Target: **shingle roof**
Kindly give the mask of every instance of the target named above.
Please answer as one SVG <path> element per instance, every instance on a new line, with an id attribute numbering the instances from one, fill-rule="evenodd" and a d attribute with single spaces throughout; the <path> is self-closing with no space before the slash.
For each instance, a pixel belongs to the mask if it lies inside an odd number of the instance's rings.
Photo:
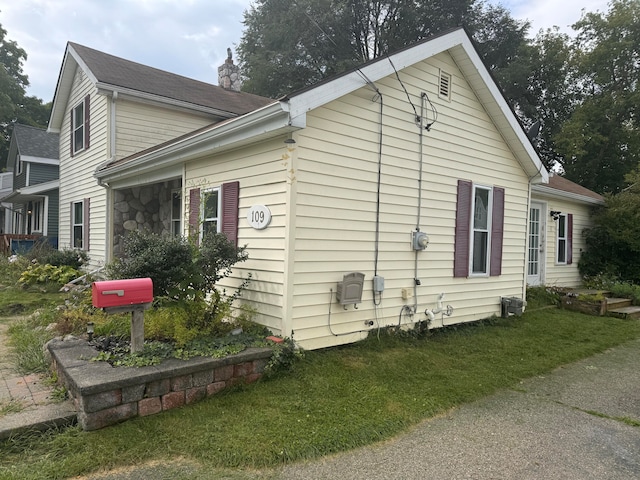
<path id="1" fill-rule="evenodd" d="M 69 42 L 69 46 L 78 54 L 96 78 L 98 82 L 107 85 L 124 88 L 136 91 L 224 111 L 239 115 L 252 111 L 272 102 L 271 99 L 243 92 L 228 90 L 218 86 L 199 81 L 127 60 L 75 43 Z"/>
<path id="2" fill-rule="evenodd" d="M 549 176 L 549 182 L 547 186 L 554 189 L 595 199 L 599 201 L 604 201 L 604 198 L 600 195 L 559 175 L 555 174 Z"/>
<path id="3" fill-rule="evenodd" d="M 59 159 L 59 135 L 54 133 L 49 133 L 45 130 L 40 128 L 19 124 L 15 124 L 13 128 L 13 137 L 16 143 L 21 156 L 26 156 L 51 159 Z"/>

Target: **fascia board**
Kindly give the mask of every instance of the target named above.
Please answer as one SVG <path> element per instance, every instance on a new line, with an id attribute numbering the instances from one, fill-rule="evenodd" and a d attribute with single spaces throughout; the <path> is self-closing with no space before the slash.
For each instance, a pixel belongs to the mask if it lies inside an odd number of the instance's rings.
<path id="1" fill-rule="evenodd" d="M 578 194 L 569 192 L 567 192 L 550 187 L 542 185 L 532 185 L 532 192 L 537 194 L 544 195 L 550 197 L 559 197 L 569 199 L 578 202 L 587 204 L 598 205 L 603 205 L 606 203 L 602 200 L 599 200 L 594 198 Z"/>
<path id="2" fill-rule="evenodd" d="M 26 156 L 20 156 L 20 160 L 23 162 L 38 163 L 38 164 L 53 165 L 57 166 L 59 165 L 59 161 L 58 159 L 54 159 L 42 157 Z"/>
<path id="3" fill-rule="evenodd" d="M 51 181 L 45 182 L 30 186 L 24 187 L 18 190 L 18 193 L 25 195 L 37 195 L 54 189 L 59 188 L 59 180 L 53 180 Z"/>
<path id="4" fill-rule="evenodd" d="M 96 170 L 94 175 L 101 184 L 120 180 L 135 175 L 139 175 L 157 169 L 186 162 L 220 150 L 231 148 L 244 141 L 268 134 L 286 130 L 290 128 L 288 113 L 281 102 L 276 102 L 252 113 L 229 121 L 224 124 L 196 134 L 134 159 L 123 164 Z"/>

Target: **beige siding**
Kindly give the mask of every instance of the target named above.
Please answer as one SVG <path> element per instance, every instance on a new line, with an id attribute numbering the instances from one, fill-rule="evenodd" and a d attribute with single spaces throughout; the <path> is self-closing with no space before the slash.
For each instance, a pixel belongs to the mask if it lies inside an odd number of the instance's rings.
<path id="1" fill-rule="evenodd" d="M 291 183 L 292 174 L 288 150 L 280 138 L 269 143 L 251 146 L 216 156 L 211 156 L 187 164 L 185 178 L 186 218 L 188 218 L 188 201 L 190 188 L 199 188 L 220 187 L 224 182 L 240 181 L 238 245 L 247 245 L 249 260 L 234 267 L 233 276 L 224 283 L 223 287 L 231 289 L 238 285 L 239 279 L 251 274 L 251 282 L 241 299 L 256 309 L 258 314 L 256 319 L 267 326 L 276 334 L 283 334 L 283 312 L 286 300 L 284 296 L 285 272 L 285 232 L 287 228 L 287 191 Z M 254 230 L 246 220 L 247 212 L 251 206 L 256 204 L 266 205 L 271 211 L 272 217 L 269 227 L 263 230 Z"/>
<path id="2" fill-rule="evenodd" d="M 578 270 L 578 264 L 581 254 L 586 248 L 584 233 L 586 229 L 592 226 L 591 217 L 592 207 L 572 200 L 534 194 L 533 200 L 542 201 L 546 206 L 545 257 L 545 274 L 542 282 L 547 286 L 568 287 L 575 287 L 580 286 L 582 280 Z M 572 243 L 573 249 L 572 264 L 557 264 L 557 235 L 558 223 L 549 217 L 549 211 L 559 211 L 563 213 L 573 215 L 573 232 Z"/>
<path id="3" fill-rule="evenodd" d="M 417 304 L 417 313 L 412 320 L 423 320 L 425 308 L 435 308 L 438 293 L 446 293 L 445 303 L 454 306 L 454 316 L 444 318 L 444 324 L 479 320 L 500 312 L 500 296 L 522 296 L 528 196 L 528 179 L 448 55 L 443 54 L 399 73 L 419 113 L 421 92 L 425 91 L 438 110 L 438 122 L 423 137 L 423 172 L 420 229 L 430 235 L 430 244 L 426 251 L 418 253 L 418 278 L 417 297 L 402 300 L 402 289 L 408 289 L 413 295 L 415 254 L 410 245 L 410 235 L 416 226 L 418 213 L 419 137 L 412 108 L 395 75 L 376 82 L 384 101 L 382 176 L 380 190 L 380 222 L 378 274 L 385 278 L 385 291 L 375 307 L 372 290 L 375 260 L 376 184 L 378 171 L 379 103 L 373 102 L 374 93 L 368 86 L 307 114 L 307 128 L 297 133 L 298 155 L 293 308 L 293 336 L 305 349 L 356 341 L 368 333 L 365 321 L 373 320 L 375 327 L 410 322 L 411 318 L 400 315 L 403 306 Z M 455 215 L 458 179 L 470 180 L 478 184 L 504 187 L 506 193 L 502 276 L 496 277 L 453 279 Z M 365 273 L 363 301 L 356 310 L 351 305 L 345 310 L 335 300 L 336 285 L 344 273 L 354 271 Z M 452 100 L 448 102 L 438 99 L 436 87 L 439 67 L 453 75 Z M 439 315 L 433 326 L 442 326 Z"/>
<path id="4" fill-rule="evenodd" d="M 97 184 L 93 174 L 97 165 L 107 159 L 107 136 L 108 126 L 107 103 L 105 97 L 96 94 L 96 90 L 81 69 L 78 68 L 60 134 L 60 215 L 59 244 L 60 248 L 68 248 L 71 244 L 70 204 L 90 197 L 90 248 L 89 253 L 92 267 L 98 266 L 104 263 L 106 226 L 105 190 Z M 70 153 L 70 111 L 82 101 L 86 95 L 90 95 L 90 148 L 72 157 Z"/>
<path id="5" fill-rule="evenodd" d="M 212 117 L 174 110 L 152 105 L 124 100 L 117 100 L 116 105 L 116 158 L 123 158 L 132 154 L 154 146 L 214 122 Z"/>

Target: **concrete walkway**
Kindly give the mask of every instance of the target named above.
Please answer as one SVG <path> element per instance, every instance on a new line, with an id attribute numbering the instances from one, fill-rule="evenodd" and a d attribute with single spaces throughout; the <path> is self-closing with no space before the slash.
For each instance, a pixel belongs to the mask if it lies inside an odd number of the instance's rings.
<path id="1" fill-rule="evenodd" d="M 76 417 L 75 410 L 71 401 L 57 402 L 53 396 L 53 387 L 44 382 L 44 376 L 39 374 L 22 375 L 17 372 L 12 361 L 12 354 L 7 337 L 8 323 L 4 318 L 0 326 L 0 440 L 8 438 L 12 435 L 28 431 L 43 430 L 54 426 L 67 425 L 74 422 Z"/>

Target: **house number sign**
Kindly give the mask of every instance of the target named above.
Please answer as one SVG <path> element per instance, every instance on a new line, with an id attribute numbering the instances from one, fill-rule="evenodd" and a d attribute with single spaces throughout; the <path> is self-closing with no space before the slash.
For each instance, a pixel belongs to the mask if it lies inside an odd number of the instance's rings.
<path id="1" fill-rule="evenodd" d="M 268 207 L 261 205 L 253 205 L 249 210 L 247 214 L 247 219 L 250 225 L 255 229 L 260 230 L 265 229 L 269 225 L 271 218 L 271 213 Z"/>

